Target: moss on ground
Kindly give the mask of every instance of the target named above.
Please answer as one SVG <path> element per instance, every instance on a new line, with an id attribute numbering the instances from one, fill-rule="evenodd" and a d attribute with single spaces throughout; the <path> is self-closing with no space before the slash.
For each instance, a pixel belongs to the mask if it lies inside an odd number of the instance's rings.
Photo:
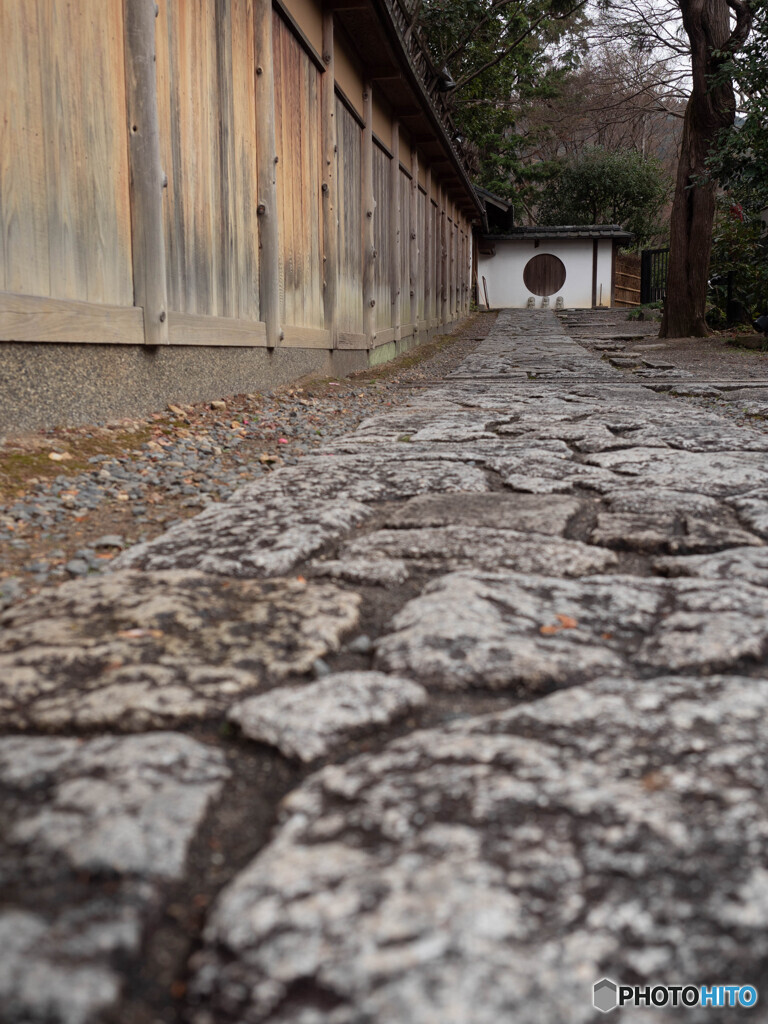
<path id="1" fill-rule="evenodd" d="M 58 476 L 73 476 L 96 468 L 88 460 L 96 455 L 123 456 L 129 451 L 138 448 L 154 436 L 153 428 L 148 425 L 137 430 L 129 431 L 106 431 L 83 436 L 75 434 L 46 438 L 47 443 L 42 444 L 38 440 L 33 451 L 22 449 L 23 441 L 8 450 L 0 452 L 0 503 L 11 501 L 27 490 L 31 477 L 40 480 L 52 479 Z M 62 461 L 50 459 L 51 452 L 70 456 Z"/>

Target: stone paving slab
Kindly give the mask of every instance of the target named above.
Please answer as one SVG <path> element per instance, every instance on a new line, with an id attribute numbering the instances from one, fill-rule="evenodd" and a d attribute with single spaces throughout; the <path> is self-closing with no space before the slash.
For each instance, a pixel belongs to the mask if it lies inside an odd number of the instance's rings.
<path id="1" fill-rule="evenodd" d="M 768 887 L 763 851 L 768 826 L 762 794 L 768 782 L 764 723 L 768 708 L 768 681 L 736 677 L 693 679 L 664 676 L 649 682 L 600 680 L 511 711 L 480 717 L 452 727 L 421 732 L 392 743 L 385 751 L 321 770 L 288 798 L 273 842 L 221 895 L 205 932 L 206 947 L 195 963 L 194 993 L 218 1021 L 348 1024 L 391 1021 L 555 1024 L 594 1021 L 590 983 L 606 975 L 708 983 L 715 977 L 765 981 L 768 942 L 763 913 Z M 704 1010 L 685 1015 L 696 1022 L 711 1018 Z M 290 998 L 300 984 L 303 1000 Z M 654 1011 L 653 1020 L 673 1017 Z"/>
<path id="2" fill-rule="evenodd" d="M 366 521 L 373 514 L 370 505 L 361 503 L 411 496 L 429 491 L 484 491 L 489 488 L 484 474 L 476 467 L 426 460 L 393 463 L 390 459 L 332 459 L 319 457 L 306 459 L 301 466 L 279 472 L 265 488 L 259 484 L 247 486 L 236 492 L 226 505 L 212 505 L 192 520 L 187 520 L 151 542 L 134 546 L 114 561 L 116 568 L 140 567 L 146 569 L 190 568 L 226 576 L 254 577 L 279 576 L 291 571 L 298 563 Z"/>
<path id="3" fill-rule="evenodd" d="M 122 554 L 110 573 L 45 590 L 0 619 L 0 1019 L 15 1024 L 493 1024 L 593 1022 L 592 983 L 605 975 L 622 982 L 766 985 L 768 692 L 768 443 L 765 435 L 701 407 L 695 384 L 674 384 L 634 340 L 644 370 L 620 370 L 570 337 L 552 312 L 502 311 L 489 335 L 458 369 L 292 467 L 273 472 L 151 542 Z M 582 312 L 572 321 L 580 332 L 617 336 L 597 343 L 621 346 L 621 317 Z M 624 1010 L 620 1020 L 634 1024 L 648 1014 Z M 714 1019 L 693 1010 L 685 1020 Z"/>
<path id="4" fill-rule="evenodd" d="M 520 531 L 478 527 L 465 524 L 431 528 L 406 528 L 376 531 L 341 546 L 341 558 L 379 558 L 412 561 L 423 567 L 451 569 L 467 566 L 489 569 L 504 567 L 520 572 L 561 574 L 565 576 L 579 576 L 606 571 L 617 564 L 617 557 L 610 551 L 578 541 L 545 538 L 538 534 L 527 534 Z"/>
<path id="5" fill-rule="evenodd" d="M 177 733 L 155 733 L 123 738 L 103 737 L 86 741 L 69 738 L 9 737 L 0 739 L 0 853 L 2 857 L 0 884 L 7 895 L 0 910 L 0 1015 L 4 1021 L 63 1021 L 67 1024 L 87 1024 L 118 999 L 122 980 L 113 965 L 117 958 L 139 954 L 144 924 L 157 908 L 160 883 L 183 878 L 187 851 L 211 800 L 217 798 L 230 773 L 220 752 Z M 51 885 L 60 896 L 54 901 L 44 895 Z"/>
<path id="6" fill-rule="evenodd" d="M 243 695 L 292 675 L 306 674 L 317 659 L 326 657 L 358 623 L 359 598 L 328 583 L 303 583 L 297 580 L 225 581 L 189 569 L 148 573 L 124 570 L 47 589 L 0 616 L 0 714 L 6 726 L 46 731 L 74 728 L 109 728 L 131 731 L 183 723 L 219 714 Z"/>
<path id="7" fill-rule="evenodd" d="M 381 669 L 405 674 L 437 689 L 508 688 L 521 693 L 533 693 L 559 686 L 569 686 L 611 671 L 632 672 L 665 668 L 710 671 L 740 666 L 744 661 L 760 663 L 768 650 L 768 592 L 748 583 L 721 582 L 716 589 L 706 581 L 618 576 L 591 576 L 575 582 L 557 577 L 465 571 L 442 577 L 405 606 L 392 620 L 392 631 L 376 643 L 376 665 Z"/>
<path id="8" fill-rule="evenodd" d="M 411 681 L 375 672 L 344 672 L 331 675 L 309 686 L 280 689 L 269 694 L 251 698 L 233 707 L 228 715 L 249 738 L 274 745 L 286 755 L 308 762 L 327 755 L 343 745 L 345 741 L 373 731 L 376 726 L 387 725 L 423 706 L 427 700 L 427 690 Z"/>

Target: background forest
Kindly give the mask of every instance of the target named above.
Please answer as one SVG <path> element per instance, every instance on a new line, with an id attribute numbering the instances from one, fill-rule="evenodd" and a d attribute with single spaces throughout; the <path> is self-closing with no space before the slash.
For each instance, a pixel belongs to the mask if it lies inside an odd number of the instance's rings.
<path id="1" fill-rule="evenodd" d="M 412 23 L 424 36 L 460 142 L 471 159 L 477 183 L 513 202 L 516 223 L 617 223 L 635 233 L 637 247 L 669 245 L 672 225 L 672 256 L 686 281 L 699 281 L 687 299 L 687 326 L 678 316 L 675 332 L 704 333 L 702 286 L 707 295 L 710 322 L 725 311 L 724 280 L 740 280 L 742 302 L 752 313 L 768 304 L 768 267 L 764 239 L 768 203 L 766 83 L 768 79 L 767 0 L 542 0 L 413 0 Z M 703 233 L 711 245 L 711 268 L 701 266 L 701 240 L 691 247 L 690 231 Z M 687 155 L 695 150 L 695 166 L 685 167 L 676 187 L 681 146 Z"/>

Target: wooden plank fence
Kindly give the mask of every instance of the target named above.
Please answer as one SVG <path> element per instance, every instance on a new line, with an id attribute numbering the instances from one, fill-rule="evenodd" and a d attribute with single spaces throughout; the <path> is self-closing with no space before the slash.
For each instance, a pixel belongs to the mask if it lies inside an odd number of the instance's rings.
<path id="1" fill-rule="evenodd" d="M 615 276 L 613 288 L 613 306 L 640 306 L 640 257 L 632 253 L 616 253 Z"/>
<path id="2" fill-rule="evenodd" d="M 337 44 L 332 6 L 322 10 L 322 53 L 318 53 L 282 7 L 265 0 L 65 0 L 0 0 L 0 27 L 7 57 L 0 68 L 0 101 L 4 123 L 0 173 L 0 340 L 280 347 L 370 348 L 448 323 L 469 309 L 470 198 L 459 209 L 449 198 L 447 177 L 411 139 L 393 115 L 390 138 L 373 137 L 373 82 L 359 82 L 361 102 L 350 102 L 334 79 Z"/>
<path id="3" fill-rule="evenodd" d="M 614 305 L 620 307 L 632 307 L 640 305 L 641 291 L 640 257 L 634 254 L 618 253 L 616 257 L 614 296 Z"/>

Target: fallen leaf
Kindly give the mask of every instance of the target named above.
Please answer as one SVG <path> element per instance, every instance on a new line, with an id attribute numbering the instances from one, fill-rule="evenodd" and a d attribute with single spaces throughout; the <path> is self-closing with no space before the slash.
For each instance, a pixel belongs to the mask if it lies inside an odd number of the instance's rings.
<path id="1" fill-rule="evenodd" d="M 556 617 L 561 624 L 562 628 L 567 629 L 572 629 L 577 628 L 577 621 L 573 617 L 566 615 L 561 614 L 557 614 Z"/>
<path id="2" fill-rule="evenodd" d="M 117 636 L 121 638 L 128 639 L 143 638 L 147 637 L 158 638 L 163 636 L 163 631 L 158 629 L 152 629 L 135 628 L 131 629 L 117 631 Z"/>
<path id="3" fill-rule="evenodd" d="M 607 640 L 612 639 L 613 635 L 613 634 L 609 632 L 605 632 L 601 634 L 601 638 L 605 640 Z"/>
<path id="4" fill-rule="evenodd" d="M 296 577 L 297 582 L 304 584 L 306 583 L 306 579 L 304 576 L 300 575 Z"/>
<path id="5" fill-rule="evenodd" d="M 540 627 L 540 633 L 543 635 L 553 635 L 557 633 L 561 630 L 562 626 L 548 625 L 544 625 Z"/>
<path id="6" fill-rule="evenodd" d="M 642 777 L 641 782 L 644 789 L 651 792 L 667 788 L 668 784 L 667 780 L 661 771 L 654 770 Z"/>

